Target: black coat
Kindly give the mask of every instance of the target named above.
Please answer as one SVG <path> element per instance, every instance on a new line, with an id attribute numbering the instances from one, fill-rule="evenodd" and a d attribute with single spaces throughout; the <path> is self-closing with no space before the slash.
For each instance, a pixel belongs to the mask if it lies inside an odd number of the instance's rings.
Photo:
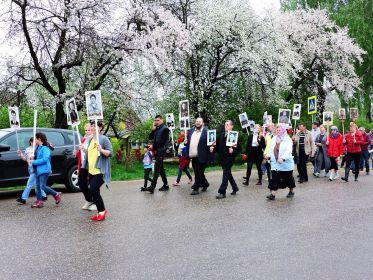
<path id="1" fill-rule="evenodd" d="M 236 148 L 233 148 L 233 152 L 231 155 L 229 152 L 229 148 L 231 147 L 226 146 L 226 142 L 227 138 L 225 135 L 225 132 L 222 132 L 217 138 L 216 144 L 214 148 L 214 152 L 216 152 L 219 154 L 220 162 L 222 166 L 227 165 L 232 165 L 234 162 L 234 160 L 237 155 L 240 151 L 240 141 L 238 141 L 237 146 Z"/>
<path id="2" fill-rule="evenodd" d="M 168 142 L 169 138 L 169 129 L 165 126 L 167 125 L 162 124 L 150 133 L 149 138 L 149 140 L 153 140 L 153 150 L 157 156 L 164 156 L 166 152 Z"/>
<path id="3" fill-rule="evenodd" d="M 198 145 L 197 149 L 198 151 L 198 158 L 199 162 L 204 163 L 206 163 L 208 160 L 209 148 L 207 145 L 207 133 L 208 129 L 205 127 L 204 127 L 201 134 Z M 186 145 L 187 149 L 187 154 L 189 157 L 189 145 L 191 141 L 192 134 L 194 133 L 195 129 L 196 128 L 191 128 L 189 131 L 187 138 L 187 140 L 188 140 Z"/>
<path id="4" fill-rule="evenodd" d="M 259 143 L 259 146 L 254 147 L 252 146 L 253 138 L 254 135 L 252 134 L 251 133 L 248 137 L 246 148 L 247 162 L 254 163 L 263 161 L 263 152 L 265 148 L 265 138 L 262 136 L 256 138 L 258 139 L 253 139 Z"/>

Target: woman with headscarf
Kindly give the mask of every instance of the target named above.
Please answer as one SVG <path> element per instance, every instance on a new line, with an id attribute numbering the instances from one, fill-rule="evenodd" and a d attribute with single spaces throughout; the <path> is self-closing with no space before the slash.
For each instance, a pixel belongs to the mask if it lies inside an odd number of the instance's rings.
<path id="1" fill-rule="evenodd" d="M 331 129 L 331 133 L 328 135 L 326 143 L 327 147 L 328 147 L 327 154 L 330 160 L 331 165 L 330 166 L 330 173 L 329 180 L 331 181 L 336 179 L 339 177 L 338 170 L 337 158 L 343 155 L 344 151 L 343 143 L 343 136 L 338 132 L 338 128 L 336 126 L 332 126 Z"/>
<path id="2" fill-rule="evenodd" d="M 316 136 L 315 143 L 316 148 L 315 159 L 316 164 L 315 165 L 314 176 L 319 177 L 321 170 L 324 169 L 325 171 L 325 176 L 326 178 L 328 171 L 329 173 L 330 166 L 330 162 L 329 158 L 327 154 L 328 152 L 328 148 L 326 144 L 328 136 L 328 134 L 325 129 L 324 125 L 320 125 L 320 133 Z"/>
<path id="3" fill-rule="evenodd" d="M 249 185 L 249 181 L 251 174 L 252 167 L 255 163 L 258 171 L 258 181 L 255 185 L 262 185 L 262 167 L 263 155 L 265 147 L 265 139 L 261 132 L 261 126 L 257 123 L 254 128 L 254 133 L 249 135 L 248 138 L 246 147 L 247 163 L 246 179 L 243 183 L 243 185 Z"/>
<path id="4" fill-rule="evenodd" d="M 275 192 L 279 189 L 289 188 L 288 198 L 291 198 L 295 195 L 293 190 L 296 186 L 293 176 L 294 163 L 292 153 L 292 146 L 293 144 L 291 138 L 287 135 L 285 126 L 277 125 L 276 128 L 276 136 L 272 138 L 269 154 L 271 162 L 272 179 L 269 184 L 270 193 L 267 197 L 268 200 L 275 200 Z"/>

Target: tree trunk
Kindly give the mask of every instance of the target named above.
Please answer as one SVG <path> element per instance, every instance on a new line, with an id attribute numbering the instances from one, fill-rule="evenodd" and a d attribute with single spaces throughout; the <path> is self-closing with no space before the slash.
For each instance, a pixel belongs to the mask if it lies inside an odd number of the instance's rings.
<path id="1" fill-rule="evenodd" d="M 66 115 L 64 111 L 64 103 L 62 102 L 58 102 L 56 105 L 56 111 L 54 128 L 62 128 L 66 129 L 68 127 L 67 122 Z"/>

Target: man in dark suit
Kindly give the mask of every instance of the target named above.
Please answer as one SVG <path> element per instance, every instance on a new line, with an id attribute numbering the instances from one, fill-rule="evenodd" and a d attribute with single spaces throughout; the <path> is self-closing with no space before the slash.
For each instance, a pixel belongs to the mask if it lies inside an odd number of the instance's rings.
<path id="1" fill-rule="evenodd" d="M 236 195 L 239 189 L 232 175 L 231 170 L 236 156 L 240 150 L 240 146 L 239 142 L 235 145 L 231 147 L 226 146 L 227 135 L 229 131 L 232 131 L 233 127 L 233 123 L 230 119 L 225 122 L 225 130 L 222 134 L 217 137 L 217 141 L 215 145 L 211 146 L 210 149 L 213 152 L 217 152 L 219 155 L 221 165 L 223 169 L 223 177 L 221 185 L 218 191 L 217 199 L 221 199 L 226 197 L 226 190 L 229 182 L 231 185 L 233 190 L 231 195 Z"/>
<path id="2" fill-rule="evenodd" d="M 189 131 L 185 145 L 186 145 L 187 149 L 187 154 L 192 161 L 192 164 L 195 175 L 195 182 L 192 187 L 193 191 L 192 191 L 191 195 L 195 195 L 199 194 L 199 188 L 202 188 L 203 192 L 207 190 L 209 184 L 204 174 L 208 159 L 209 149 L 207 145 L 207 133 L 208 129 L 204 126 L 203 117 L 198 117 L 195 121 L 195 126 L 191 129 Z"/>
<path id="3" fill-rule="evenodd" d="M 169 130 L 165 124 L 164 126 L 163 120 L 161 115 L 156 115 L 154 122 L 154 128 L 149 137 L 149 140 L 153 140 L 153 144 L 149 146 L 149 150 L 152 150 L 155 158 L 155 164 L 154 168 L 153 179 L 151 185 L 147 188 L 145 190 L 153 194 L 160 174 L 163 182 L 163 186 L 158 191 L 168 191 L 169 187 L 167 179 L 164 168 L 163 162 L 165 155 L 167 147 L 166 146 L 168 142 L 169 138 Z"/>

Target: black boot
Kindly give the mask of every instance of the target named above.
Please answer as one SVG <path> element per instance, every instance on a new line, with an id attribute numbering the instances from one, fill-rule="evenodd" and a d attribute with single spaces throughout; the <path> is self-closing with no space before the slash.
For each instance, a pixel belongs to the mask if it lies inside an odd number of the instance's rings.
<path id="1" fill-rule="evenodd" d="M 350 168 L 346 168 L 345 171 L 345 177 L 342 177 L 341 179 L 347 182 L 348 182 L 348 180 Z"/>

